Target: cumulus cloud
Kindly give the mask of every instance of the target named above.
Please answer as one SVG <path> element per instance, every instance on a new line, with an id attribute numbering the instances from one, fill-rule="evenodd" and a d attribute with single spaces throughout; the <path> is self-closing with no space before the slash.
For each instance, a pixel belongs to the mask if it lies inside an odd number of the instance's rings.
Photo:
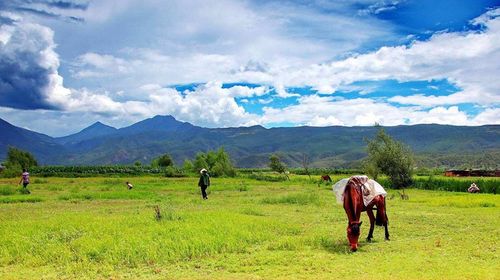
<path id="1" fill-rule="evenodd" d="M 59 70 L 60 59 L 55 51 L 54 33 L 50 28 L 21 19 L 12 9 L 1 12 L 0 41 L 0 105 L 5 108 L 61 110 L 66 114 L 94 114 L 121 124 L 117 119 L 135 121 L 158 114 L 170 114 L 181 120 L 208 127 L 287 123 L 318 126 L 331 125 L 372 125 L 376 122 L 386 125 L 423 123 L 474 124 L 499 123 L 500 83 L 500 64 L 500 9 L 492 10 L 470 22 L 483 27 L 479 31 L 440 32 L 423 41 L 415 41 L 408 45 L 385 47 L 363 54 L 344 54 L 367 42 L 392 34 L 384 31 L 387 26 L 368 17 L 351 17 L 338 13 L 338 4 L 318 1 L 308 6 L 293 2 L 285 4 L 270 1 L 257 8 L 252 2 L 218 1 L 199 9 L 199 2 L 183 1 L 157 8 L 156 1 L 137 2 L 128 1 L 115 11 L 110 1 L 85 2 L 55 1 L 13 1 L 34 4 L 22 7 L 67 15 L 66 9 L 90 20 L 88 25 L 109 24 L 116 33 L 123 32 L 108 20 L 118 13 L 137 15 L 149 11 L 155 16 L 161 15 L 166 21 L 152 20 L 145 28 L 154 35 L 164 34 L 153 40 L 140 33 L 137 40 L 147 43 L 105 51 L 87 49 L 74 55 L 68 68 L 73 78 L 88 88 L 76 88 L 64 83 Z M 370 98 L 369 93 L 377 88 L 355 85 L 359 81 L 379 81 L 389 79 L 400 81 L 446 80 L 460 90 L 447 95 L 412 93 L 402 93 L 386 100 Z M 400 1 L 368 1 L 371 14 L 394 8 Z M 265 105 L 262 115 L 249 114 L 237 101 Z M 467 114 L 456 105 L 464 103 L 479 104 L 481 108 L 476 116 Z M 334 93 L 339 90 L 359 92 L 367 98 L 339 99 Z M 309 87 L 321 94 L 305 96 L 293 92 L 292 87 Z M 199 84 L 196 89 L 180 92 L 169 86 L 176 84 Z M 275 97 L 285 104 L 294 97 L 299 103 L 281 108 L 272 108 Z M 333 5 L 330 15 L 318 13 L 312 6 Z M 251 83 L 262 86 L 236 86 L 224 88 L 223 83 Z M 222 6 L 229 11 L 222 16 L 219 12 Z M 102 40 L 109 42 L 116 37 L 111 36 Z M 100 15 L 98 7 L 106 7 Z"/>
<path id="2" fill-rule="evenodd" d="M 255 120 L 257 116 L 246 112 L 243 107 L 239 106 L 235 101 L 235 97 L 240 96 L 248 97 L 261 95 L 267 90 L 261 87 L 254 88 L 242 87 L 223 88 L 221 83 L 217 82 L 212 82 L 202 85 L 191 91 L 186 91 L 182 94 L 174 89 L 168 88 L 159 88 L 150 94 L 151 102 L 149 108 L 156 108 L 157 112 L 161 111 L 164 114 L 174 115 L 181 120 L 190 122 L 198 125 L 210 127 L 223 127 L 255 124 Z"/>
<path id="3" fill-rule="evenodd" d="M 15 21 L 11 24 L 5 24 L 0 27 L 0 106 L 24 109 L 55 109 L 60 107 L 52 102 L 58 96 L 65 94 L 65 89 L 61 88 L 60 77 L 58 73 L 59 61 L 57 53 L 54 51 L 55 45 L 53 41 L 53 33 L 51 29 L 40 25 L 21 21 Z"/>
<path id="4" fill-rule="evenodd" d="M 263 124 L 274 123 L 291 122 L 304 125 L 317 126 L 343 125 L 348 126 L 370 126 L 378 123 L 383 125 L 390 126 L 405 124 L 410 125 L 414 124 L 427 123 L 461 125 L 473 125 L 496 124 L 500 124 L 500 110 L 497 108 L 490 108 L 486 110 L 474 117 L 467 114 L 456 106 L 445 107 L 441 106 L 427 110 L 419 106 L 403 107 L 398 107 L 387 103 L 365 98 L 342 100 L 337 99 L 332 96 L 327 96 L 311 95 L 299 99 L 298 104 L 282 108 L 274 108 L 268 107 L 264 108 L 264 114 L 258 121 Z"/>
<path id="5" fill-rule="evenodd" d="M 109 19 L 117 16 L 124 18 L 148 14 L 151 20 L 143 21 L 133 29 L 135 33 L 128 49 L 123 47 L 98 54 L 104 56 L 111 56 L 127 61 L 130 72 L 124 72 L 112 67 L 106 72 L 95 69 L 93 65 L 77 63 L 73 66 L 74 78 L 88 77 L 87 84 L 97 83 L 95 78 L 104 77 L 106 84 L 123 84 L 128 88 L 149 83 L 163 84 L 201 83 L 212 81 L 260 83 L 278 88 L 289 85 L 280 81 L 279 76 L 313 64 L 328 60 L 353 50 L 366 43 L 378 42 L 393 37 L 391 27 L 387 23 L 368 17 L 361 17 L 345 12 L 353 10 L 349 4 L 335 5 L 320 1 L 308 4 L 297 2 L 266 1 L 257 3 L 252 1 L 213 1 L 203 2 L 182 0 L 160 5 L 155 1 L 126 1 L 114 10 L 109 1 L 97 1 L 90 4 L 85 17 L 90 23 L 97 23 L 91 18 L 101 10 L 109 10 L 111 14 L 104 17 L 109 20 L 101 23 L 110 36 L 95 38 L 103 44 L 111 45 L 125 38 L 129 38 L 130 34 L 123 34 L 123 26 Z M 314 7 L 328 4 L 328 15 Z M 276 91 L 281 96 L 289 97 L 285 90 Z M 136 42 L 147 42 L 149 49 L 144 49 L 144 45 Z M 112 33 L 105 28 L 114 28 Z M 129 8 L 124 11 L 122 6 Z"/>
<path id="6" fill-rule="evenodd" d="M 138 93 L 143 95 L 142 100 L 132 99 L 117 101 L 111 91 L 98 91 L 85 88 L 77 89 L 64 87 L 63 78 L 58 74 L 59 58 L 55 51 L 54 34 L 50 28 L 18 19 L 11 24 L 0 26 L 0 106 L 18 109 L 46 109 L 91 113 L 103 116 L 133 116 L 136 120 L 158 114 L 171 114 L 182 120 L 205 126 L 229 126 L 251 124 L 254 117 L 236 103 L 235 98 L 246 98 L 262 96 L 268 94 L 269 88 L 265 86 L 248 87 L 244 86 L 223 87 L 221 82 L 211 82 L 201 85 L 192 91 L 179 92 L 175 89 L 152 84 L 147 84 L 137 89 Z M 87 53 L 79 57 L 78 63 L 92 67 L 96 73 L 107 71 L 111 68 L 124 73 L 141 63 L 140 61 L 126 61 L 110 55 L 100 55 L 93 53 Z M 143 52 L 144 56 L 161 63 L 171 59 L 152 52 Z M 212 61 L 220 61 L 219 57 L 214 56 L 205 58 Z"/>
<path id="7" fill-rule="evenodd" d="M 500 100 L 497 90 L 500 86 L 500 81 L 496 78 L 500 73 L 500 65 L 495 62 L 500 60 L 500 9 L 492 10 L 473 20 L 471 24 L 484 26 L 481 31 L 443 32 L 435 34 L 425 41 L 415 41 L 411 44 L 391 47 L 383 47 L 374 52 L 353 55 L 345 59 L 324 63 L 314 63 L 299 56 L 290 54 L 286 57 L 263 55 L 276 53 L 276 49 L 288 49 L 283 44 L 306 46 L 299 41 L 293 42 L 276 34 L 266 34 L 275 39 L 279 37 L 282 42 L 273 42 L 273 49 L 260 49 L 257 59 L 247 54 L 245 47 L 242 54 L 231 51 L 220 54 L 193 52 L 186 52 L 174 55 L 168 55 L 154 49 L 131 49 L 124 51 L 122 58 L 106 54 L 88 53 L 80 56 L 73 68 L 75 77 L 97 77 L 105 79 L 109 76 L 109 84 L 114 84 L 118 81 L 126 87 L 133 87 L 140 83 L 177 84 L 218 80 L 226 82 L 249 82 L 263 84 L 274 87 L 277 97 L 284 98 L 294 97 L 298 95 L 288 92 L 288 88 L 310 86 L 320 93 L 331 94 L 339 90 L 347 88 L 357 81 L 377 81 L 391 79 L 400 81 L 445 80 L 459 88 L 459 92 L 441 96 L 417 94 L 406 96 L 402 95 L 391 98 L 390 102 L 407 105 L 432 106 L 446 106 L 472 102 L 484 105 L 498 104 Z M 397 5 L 399 1 L 382 1 L 373 3 L 374 7 L 384 7 Z M 253 14 L 249 18 L 256 21 L 240 22 L 241 26 L 261 24 L 257 17 Z M 261 38 L 257 34 L 250 43 L 241 41 L 243 46 L 251 46 Z M 372 89 L 365 89 L 361 93 L 368 93 Z M 294 18 L 293 8 L 292 13 L 287 17 Z M 240 11 L 241 6 L 232 7 Z M 317 52 L 325 52 L 322 47 Z M 271 33 L 277 30 L 266 30 Z"/>
<path id="8" fill-rule="evenodd" d="M 286 75 L 287 79 L 282 79 L 286 85 L 311 85 L 321 93 L 331 93 L 341 87 L 357 81 L 377 81 L 391 79 L 402 81 L 427 80 L 446 80 L 461 89 L 459 92 L 445 96 L 426 96 L 422 95 L 404 96 L 396 96 L 390 101 L 405 104 L 431 106 L 455 104 L 472 102 L 480 104 L 498 104 L 500 100 L 498 92 L 500 81 L 497 77 L 500 75 L 500 47 L 500 8 L 488 12 L 471 22 L 484 26 L 483 31 L 451 32 L 444 32 L 435 34 L 426 41 L 415 41 L 408 46 L 383 47 L 374 52 L 350 57 L 346 59 L 325 64 L 314 65 Z"/>

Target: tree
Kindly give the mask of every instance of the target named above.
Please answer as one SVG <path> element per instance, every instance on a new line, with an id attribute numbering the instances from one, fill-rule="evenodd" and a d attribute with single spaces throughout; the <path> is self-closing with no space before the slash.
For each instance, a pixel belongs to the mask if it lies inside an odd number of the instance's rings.
<path id="1" fill-rule="evenodd" d="M 387 175 L 393 187 L 398 188 L 404 188 L 409 186 L 413 183 L 412 179 L 412 175 L 414 163 L 414 156 L 410 148 L 402 143 L 397 141 L 392 138 L 381 128 L 380 128 L 375 138 L 369 141 L 367 146 L 368 156 L 365 166 L 365 171 L 369 174 L 375 177 L 380 173 Z"/>
<path id="2" fill-rule="evenodd" d="M 278 155 L 274 154 L 272 154 L 269 159 L 269 166 L 271 170 L 285 175 L 287 179 L 289 179 L 288 175 L 284 172 L 286 172 L 286 167 L 281 161 Z"/>
<path id="3" fill-rule="evenodd" d="M 229 156 L 222 147 L 215 151 L 209 151 L 206 153 L 201 152 L 197 154 L 195 159 L 193 163 L 193 171 L 197 172 L 203 168 L 208 169 L 211 175 L 215 177 L 220 176 L 227 176 L 232 177 L 236 176 L 236 170 L 233 165 L 231 161 Z"/>
<path id="4" fill-rule="evenodd" d="M 187 159 L 186 158 L 183 164 L 183 168 L 185 172 L 189 172 L 193 171 L 194 167 L 193 162 L 191 160 Z"/>
<path id="5" fill-rule="evenodd" d="M 33 166 L 38 166 L 38 163 L 34 156 L 30 153 L 26 151 L 21 150 L 14 147 L 9 147 L 7 155 L 6 166 L 8 168 L 12 168 L 16 167 L 23 168 L 28 168 L 28 169 Z"/>
<path id="6" fill-rule="evenodd" d="M 166 167 L 175 165 L 170 155 L 168 154 L 164 154 L 154 159 L 151 164 L 153 166 Z"/>
<path id="7" fill-rule="evenodd" d="M 225 152 L 223 148 L 221 147 L 215 154 L 215 162 L 213 166 L 212 167 L 212 173 L 217 176 L 227 176 L 232 177 L 236 176 L 236 171 L 234 167 L 231 162 L 229 155 Z"/>
<path id="8" fill-rule="evenodd" d="M 198 172 L 202 169 L 204 168 L 210 170 L 210 167 L 206 159 L 207 155 L 205 153 L 201 152 L 200 152 L 196 154 L 193 164 L 193 170 L 194 172 Z"/>

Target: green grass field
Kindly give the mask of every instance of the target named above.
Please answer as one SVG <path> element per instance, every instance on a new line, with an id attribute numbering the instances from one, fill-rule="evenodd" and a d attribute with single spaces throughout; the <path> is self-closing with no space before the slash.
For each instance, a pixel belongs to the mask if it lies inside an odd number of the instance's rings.
<path id="1" fill-rule="evenodd" d="M 34 178 L 30 196 L 17 193 L 17 179 L 0 179 L 0 279 L 317 279 L 500 279 L 500 198 L 493 194 L 472 194 L 408 189 L 410 200 L 400 200 L 395 191 L 390 190 L 387 202 L 391 241 L 384 241 L 382 227 L 375 228 L 374 243 L 364 242 L 370 224 L 365 213 L 362 217 L 363 222 L 360 249 L 355 253 L 349 253 L 345 230 L 347 219 L 342 206 L 336 203 L 329 185 L 319 186 L 308 181 L 306 176 L 292 176 L 292 180 L 285 182 L 267 182 L 241 178 L 231 179 L 213 178 L 208 201 L 203 201 L 196 186 L 197 178 L 168 179 L 159 177 L 109 178 Z M 129 179 L 136 187 L 128 192 L 124 183 Z M 155 219 L 155 206 L 159 206 L 162 216 L 160 220 Z"/>

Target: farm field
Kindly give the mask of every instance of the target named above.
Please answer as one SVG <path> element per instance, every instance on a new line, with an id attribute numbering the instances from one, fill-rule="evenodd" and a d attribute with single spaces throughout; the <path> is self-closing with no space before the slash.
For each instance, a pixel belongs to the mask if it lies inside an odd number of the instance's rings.
<path id="1" fill-rule="evenodd" d="M 383 227 L 375 227 L 373 243 L 364 241 L 369 229 L 368 217 L 363 213 L 359 250 L 355 254 L 349 251 L 346 236 L 347 219 L 342 206 L 337 204 L 330 186 L 311 183 L 306 176 L 293 176 L 287 182 L 269 182 L 243 178 L 213 178 L 208 200 L 202 201 L 196 178 L 164 178 L 156 176 L 121 178 L 32 178 L 31 195 L 23 195 L 16 192 L 18 179 L 0 179 L 0 279 L 318 279 L 500 279 L 500 198 L 494 194 L 476 194 L 410 189 L 406 191 L 410 200 L 401 200 L 396 191 L 388 190 L 387 208 L 391 241 L 384 241 Z M 128 192 L 124 183 L 129 180 L 134 184 L 134 189 Z M 160 208 L 161 219 L 156 219 L 155 206 Z M 334 176 L 334 181 L 347 175 Z"/>

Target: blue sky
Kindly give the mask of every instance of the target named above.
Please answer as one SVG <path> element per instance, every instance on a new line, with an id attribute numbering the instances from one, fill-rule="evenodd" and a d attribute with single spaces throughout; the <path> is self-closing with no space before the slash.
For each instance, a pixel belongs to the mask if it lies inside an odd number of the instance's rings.
<path id="1" fill-rule="evenodd" d="M 267 127 L 308 125 L 315 126 L 343 125 L 347 126 L 434 123 L 458 125 L 500 124 L 500 1 L 403 0 L 303 1 L 232 1 L 89 0 L 14 0 L 0 2 L 0 117 L 16 125 L 55 136 L 61 136 L 76 132 L 98 120 L 119 128 L 155 115 L 171 115 L 180 120 L 207 127 L 222 127 L 260 125 Z"/>

